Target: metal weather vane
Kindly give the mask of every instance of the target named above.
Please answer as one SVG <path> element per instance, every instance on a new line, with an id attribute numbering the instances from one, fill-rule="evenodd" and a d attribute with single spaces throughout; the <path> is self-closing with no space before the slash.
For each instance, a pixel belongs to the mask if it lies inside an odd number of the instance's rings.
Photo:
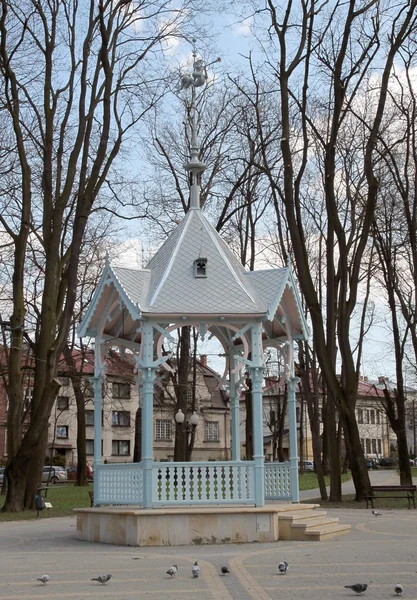
<path id="1" fill-rule="evenodd" d="M 191 88 L 192 95 L 191 99 L 190 114 L 191 139 L 192 161 L 193 159 L 193 149 L 195 153 L 198 149 L 197 133 L 198 125 L 197 120 L 196 97 L 196 89 L 205 86 L 208 80 L 207 67 L 221 61 L 220 57 L 206 65 L 202 59 L 197 59 L 197 55 L 195 43 L 196 39 L 193 39 L 193 70 L 191 74 L 183 74 L 180 79 L 180 86 L 178 91 Z"/>

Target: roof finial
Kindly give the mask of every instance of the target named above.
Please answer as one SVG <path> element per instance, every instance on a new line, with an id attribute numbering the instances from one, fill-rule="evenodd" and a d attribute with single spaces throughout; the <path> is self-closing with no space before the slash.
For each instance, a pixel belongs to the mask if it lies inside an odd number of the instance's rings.
<path id="1" fill-rule="evenodd" d="M 205 86 L 207 82 L 207 66 L 202 59 L 197 59 L 196 40 L 193 38 L 193 71 L 191 75 L 183 75 L 181 78 L 181 85 L 180 90 L 191 88 L 191 92 L 190 119 L 189 119 L 191 134 L 190 161 L 183 167 L 191 173 L 190 208 L 200 209 L 200 184 L 201 174 L 206 168 L 199 158 L 200 150 L 198 139 L 198 124 L 199 126 L 196 104 L 196 88 Z M 212 62 L 221 62 L 220 57 Z"/>

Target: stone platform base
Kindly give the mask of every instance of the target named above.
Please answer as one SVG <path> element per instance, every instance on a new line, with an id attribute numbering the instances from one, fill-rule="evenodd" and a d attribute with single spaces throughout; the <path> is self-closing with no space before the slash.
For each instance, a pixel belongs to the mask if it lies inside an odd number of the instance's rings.
<path id="1" fill-rule="evenodd" d="M 114 506 L 85 509 L 75 509 L 77 520 L 77 539 L 86 541 L 131 546 L 166 546 L 262 542 L 273 542 L 279 539 L 291 539 L 290 529 L 293 519 L 297 521 L 297 538 L 301 539 L 299 523 L 303 520 L 294 518 L 304 513 L 309 518 L 318 505 L 312 504 L 268 504 L 263 507 L 202 507 L 143 509 L 139 507 Z M 280 517 L 287 515 L 292 517 L 281 520 L 282 534 L 280 536 Z M 317 518 L 314 523 L 317 530 Z"/>

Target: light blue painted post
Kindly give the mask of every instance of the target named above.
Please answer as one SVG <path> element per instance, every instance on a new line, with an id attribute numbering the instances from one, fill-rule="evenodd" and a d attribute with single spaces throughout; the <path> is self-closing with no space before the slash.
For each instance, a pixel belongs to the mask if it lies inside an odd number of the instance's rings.
<path id="1" fill-rule="evenodd" d="M 232 461 L 240 461 L 240 408 L 239 401 L 238 378 L 239 377 L 238 372 L 233 373 L 232 371 L 236 365 L 236 359 L 232 356 L 232 352 L 235 352 L 233 346 L 230 350 L 230 396 L 231 414 L 232 456 Z"/>
<path id="2" fill-rule="evenodd" d="M 141 372 L 142 374 L 142 439 L 141 452 L 142 456 L 141 461 L 143 472 L 143 508 L 152 508 L 152 482 L 153 460 L 153 401 L 154 387 L 155 369 L 153 365 L 153 327 L 151 323 L 145 322 L 142 327 L 142 341 L 143 347 Z"/>
<path id="3" fill-rule="evenodd" d="M 103 379 L 102 376 L 94 376 L 91 380 L 93 384 L 94 396 L 93 402 L 94 406 L 94 468 L 95 472 L 94 483 L 94 493 L 95 503 L 99 503 L 99 470 L 95 468 L 102 463 L 102 458 L 102 383 Z"/>
<path id="4" fill-rule="evenodd" d="M 255 502 L 256 506 L 264 506 L 265 502 L 264 467 L 263 428 L 262 384 L 263 378 L 263 358 L 262 335 L 262 328 L 261 323 L 254 323 L 251 329 L 251 359 L 252 367 L 250 367 L 252 384 L 252 400 L 253 422 L 253 442 L 255 470 Z"/>
<path id="5" fill-rule="evenodd" d="M 296 413 L 296 388 L 299 378 L 293 376 L 289 378 L 288 387 L 288 403 L 289 425 L 290 460 L 290 473 L 291 495 L 291 501 L 294 503 L 299 503 L 299 489 L 298 466 L 297 430 Z"/>

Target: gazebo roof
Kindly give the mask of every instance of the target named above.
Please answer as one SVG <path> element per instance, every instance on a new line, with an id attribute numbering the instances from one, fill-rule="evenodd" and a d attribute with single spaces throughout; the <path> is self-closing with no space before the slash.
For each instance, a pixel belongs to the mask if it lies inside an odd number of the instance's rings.
<path id="1" fill-rule="evenodd" d="M 266 328 L 268 337 L 273 338 L 285 335 L 285 328 L 281 319 L 276 316 L 279 305 L 289 320 L 294 339 L 307 338 L 308 330 L 290 267 L 257 271 L 246 271 L 224 241 L 210 223 L 199 208 L 192 208 L 149 262 L 145 269 L 133 269 L 107 264 L 88 310 L 79 328 L 80 336 L 93 335 L 104 312 L 108 312 L 104 332 L 116 338 L 128 337 L 130 341 L 139 341 L 140 335 L 132 337 L 134 323 L 140 319 L 149 318 L 166 322 L 184 319 L 214 322 L 227 319 L 245 325 L 249 320 L 259 318 L 269 323 Z M 208 270 L 205 277 L 196 277 L 194 262 L 203 256 Z M 126 307 L 128 313 L 123 318 L 121 303 Z"/>

